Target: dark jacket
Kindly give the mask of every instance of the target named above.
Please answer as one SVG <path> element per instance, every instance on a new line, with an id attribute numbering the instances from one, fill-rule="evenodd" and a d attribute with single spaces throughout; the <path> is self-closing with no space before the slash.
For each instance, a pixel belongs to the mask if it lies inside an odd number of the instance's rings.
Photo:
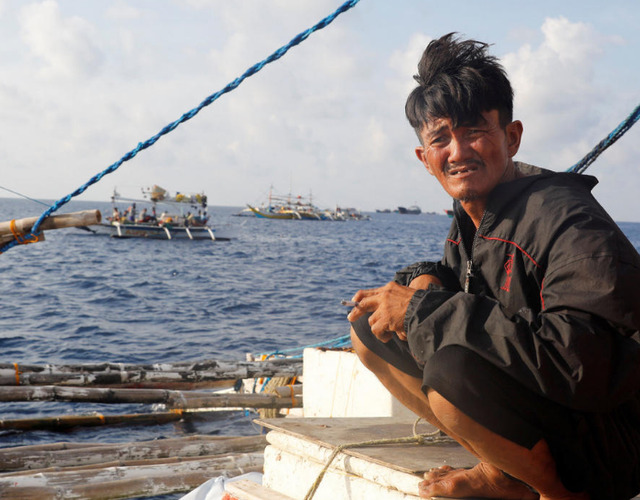
<path id="1" fill-rule="evenodd" d="M 491 194 L 477 233 L 470 219 L 456 201 L 454 220 L 446 242 L 444 258 L 441 263 L 418 263 L 400 272 L 396 280 L 405 285 L 418 274 L 437 274 L 446 286 L 417 291 L 410 302 L 405 319 L 405 328 L 412 353 L 420 363 L 427 363 L 435 351 L 450 345 L 464 346 L 480 355 L 532 390 L 570 408 L 582 411 L 608 411 L 640 390 L 640 255 L 590 193 L 597 182 L 592 176 L 551 172 L 517 162 L 518 167 L 526 176 L 497 186 Z"/>

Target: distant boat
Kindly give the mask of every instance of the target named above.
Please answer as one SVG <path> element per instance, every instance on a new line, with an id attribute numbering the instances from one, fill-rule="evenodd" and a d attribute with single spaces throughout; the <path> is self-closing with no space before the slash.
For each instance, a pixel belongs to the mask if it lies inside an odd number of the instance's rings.
<path id="1" fill-rule="evenodd" d="M 253 211 L 247 206 L 239 212 L 232 214 L 232 216 L 243 217 L 254 217 L 255 215 Z"/>
<path id="2" fill-rule="evenodd" d="M 336 220 L 354 220 L 358 221 L 363 220 L 371 220 L 371 217 L 369 215 L 363 214 L 356 208 L 348 207 L 345 208 L 337 207 L 335 211 L 329 213 L 330 216 Z"/>
<path id="3" fill-rule="evenodd" d="M 414 205 L 407 208 L 400 206 L 398 208 L 398 212 L 401 214 L 421 214 L 421 208 L 416 205 Z"/>
<path id="4" fill-rule="evenodd" d="M 454 211 L 449 209 L 444 209 L 445 212 L 448 217 L 453 218 L 454 214 Z"/>
<path id="5" fill-rule="evenodd" d="M 348 220 L 369 220 L 370 216 L 361 214 L 356 208 L 342 208 L 338 207 L 334 210 L 317 208 L 312 202 L 311 196 L 307 197 L 289 195 L 285 196 L 274 195 L 270 188 L 268 201 L 259 207 L 256 207 L 248 204 L 247 208 L 255 217 L 267 219 L 316 220 L 345 221 Z"/>
<path id="6" fill-rule="evenodd" d="M 322 220 L 320 213 L 305 207 L 280 207 L 263 210 L 250 205 L 246 205 L 253 213 L 257 218 L 274 219 L 308 220 Z"/>
<path id="7" fill-rule="evenodd" d="M 138 238 L 172 240 L 176 239 L 185 240 L 229 240 L 215 236 L 214 229 L 208 225 L 207 206 L 207 197 L 204 193 L 189 195 L 179 192 L 174 196 L 170 196 L 167 191 L 155 184 L 151 189 L 142 189 L 143 199 L 122 198 L 115 190 L 111 198 L 113 209 L 112 215 L 106 218 L 106 222 L 90 227 L 97 234 L 108 235 L 115 238 Z M 129 207 L 121 211 L 117 205 L 120 202 L 130 203 Z M 163 211 L 158 214 L 159 209 Z"/>
<path id="8" fill-rule="evenodd" d="M 310 195 L 308 200 L 301 196 L 292 196 L 291 194 L 284 196 L 274 195 L 271 188 L 270 188 L 267 202 L 258 207 L 247 204 L 247 208 L 258 218 L 273 219 L 312 220 L 324 220 L 321 210 L 313 205 Z"/>

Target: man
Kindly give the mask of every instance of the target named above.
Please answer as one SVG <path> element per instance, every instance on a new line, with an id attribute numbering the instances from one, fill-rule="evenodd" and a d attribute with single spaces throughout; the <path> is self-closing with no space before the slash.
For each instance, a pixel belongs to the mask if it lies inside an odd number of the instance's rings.
<path id="1" fill-rule="evenodd" d="M 512 499 L 629 499 L 640 490 L 640 256 L 590 193 L 597 180 L 590 176 L 552 172 L 515 161 L 524 126 L 512 118 L 512 90 L 503 67 L 487 51 L 487 44 L 448 35 L 429 43 L 418 66 L 417 86 L 407 100 L 406 113 L 420 140 L 415 154 L 454 200 L 454 218 L 441 263 L 417 263 L 396 274 L 396 280 L 378 289 L 358 291 L 352 299 L 359 303 L 350 313 L 353 345 L 361 360 L 402 403 L 447 433 L 480 459 L 480 463 L 470 471 L 444 467 L 427 472 L 420 486 L 420 496 L 469 497 Z"/>

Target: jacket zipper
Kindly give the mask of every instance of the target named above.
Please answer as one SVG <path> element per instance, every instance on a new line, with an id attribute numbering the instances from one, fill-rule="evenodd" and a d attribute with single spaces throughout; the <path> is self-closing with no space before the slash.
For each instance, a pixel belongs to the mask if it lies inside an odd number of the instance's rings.
<path id="1" fill-rule="evenodd" d="M 467 262 L 467 268 L 464 287 L 464 291 L 465 293 L 469 293 L 470 286 L 472 277 L 473 277 L 473 267 L 472 269 L 473 263 L 471 257 Z"/>
<path id="2" fill-rule="evenodd" d="M 478 235 L 479 230 L 482 226 L 486 212 L 486 210 L 482 216 L 478 227 L 475 232 L 472 242 L 470 252 L 465 245 L 465 250 L 468 256 L 468 260 L 466 262 L 466 271 L 464 287 L 464 293 L 470 293 L 471 282 L 473 277 L 473 253 Z M 458 228 L 463 246 L 464 246 L 464 240 L 457 217 L 456 220 L 456 224 Z"/>

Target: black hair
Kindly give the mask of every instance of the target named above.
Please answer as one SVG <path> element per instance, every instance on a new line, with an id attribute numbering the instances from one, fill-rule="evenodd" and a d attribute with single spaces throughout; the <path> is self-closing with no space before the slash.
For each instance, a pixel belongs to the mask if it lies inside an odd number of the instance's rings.
<path id="1" fill-rule="evenodd" d="M 481 121 L 483 112 L 498 109 L 501 124 L 503 128 L 513 120 L 513 91 L 505 70 L 496 57 L 487 54 L 488 44 L 472 40 L 459 40 L 454 33 L 450 33 L 430 42 L 424 52 L 418 65 L 418 74 L 413 77 L 419 84 L 410 94 L 405 105 L 406 116 L 419 137 L 424 124 L 431 120 L 441 118 L 450 118 L 454 127 L 466 124 L 474 124 Z"/>

